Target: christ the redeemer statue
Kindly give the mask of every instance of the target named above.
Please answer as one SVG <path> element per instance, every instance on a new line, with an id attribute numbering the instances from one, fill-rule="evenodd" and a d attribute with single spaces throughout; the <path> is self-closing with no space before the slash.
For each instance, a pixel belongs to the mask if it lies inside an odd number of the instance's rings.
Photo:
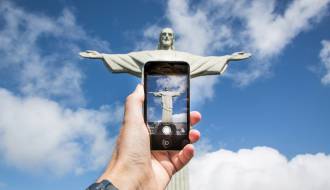
<path id="1" fill-rule="evenodd" d="M 174 98 L 172 97 L 178 96 L 182 93 L 179 92 L 169 91 L 166 87 L 164 91 L 155 92 L 151 92 L 154 96 L 161 97 L 162 99 L 162 122 L 172 122 L 173 104 L 172 99 Z"/>
<path id="2" fill-rule="evenodd" d="M 166 28 L 161 31 L 159 38 L 159 44 L 157 50 L 145 51 L 132 52 L 127 54 L 110 54 L 100 53 L 96 51 L 88 50 L 84 52 L 79 52 L 82 57 L 94 59 L 101 59 L 110 70 L 115 73 L 128 73 L 138 77 L 142 77 L 144 64 L 150 61 L 183 61 L 187 62 L 190 66 L 190 77 L 192 78 L 207 75 L 219 75 L 223 73 L 226 69 L 228 65 L 229 61 L 236 61 L 246 59 L 252 55 L 249 53 L 241 52 L 237 52 L 230 55 L 218 56 L 199 56 L 184 52 L 174 50 L 174 34 L 173 30 L 169 28 Z"/>

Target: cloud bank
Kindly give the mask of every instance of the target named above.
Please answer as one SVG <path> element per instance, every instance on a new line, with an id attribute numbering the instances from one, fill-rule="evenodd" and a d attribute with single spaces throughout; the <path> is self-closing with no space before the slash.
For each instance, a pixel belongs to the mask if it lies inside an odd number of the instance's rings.
<path id="1" fill-rule="evenodd" d="M 77 24 L 74 16 L 70 10 L 66 9 L 56 18 L 36 13 L 29 12 L 8 1 L 0 1 L 0 54 L 1 58 L 0 65 L 0 79 L 12 83 L 5 88 L 0 85 L 0 159 L 17 169 L 29 172 L 47 171 L 53 174 L 60 175 L 73 172 L 78 174 L 87 171 L 97 169 L 104 166 L 111 153 L 114 138 L 110 138 L 106 128 L 122 118 L 122 106 L 102 106 L 98 109 L 73 108 L 76 107 L 84 107 L 85 101 L 81 86 L 84 76 L 77 64 L 79 60 L 78 53 L 81 47 L 87 46 L 97 49 L 109 50 L 109 44 L 97 38 L 90 36 L 82 27 Z"/>
<path id="2" fill-rule="evenodd" d="M 252 149 L 242 149 L 237 152 L 221 149 L 214 152 L 209 152 L 193 160 L 190 166 L 190 185 L 191 189 L 210 189 L 214 190 L 218 189 L 235 190 L 280 190 L 321 190 L 330 189 L 330 179 L 328 176 L 330 169 L 330 155 L 326 155 L 322 153 L 314 154 L 305 154 L 296 156 L 290 160 L 273 148 L 265 147 L 256 147 Z"/>
<path id="3" fill-rule="evenodd" d="M 62 174 L 70 171 L 74 171 L 79 173 L 85 170 L 94 169 L 103 166 L 111 154 L 113 139 L 109 138 L 108 134 L 105 126 L 115 120 L 108 115 L 116 109 L 108 107 L 103 107 L 99 110 L 94 110 L 82 109 L 74 110 L 62 107 L 56 102 L 41 98 L 35 97 L 19 97 L 14 95 L 5 89 L 0 89 L 0 152 L 5 161 L 19 169 L 35 171 L 40 170 L 46 170 L 58 174 Z"/>

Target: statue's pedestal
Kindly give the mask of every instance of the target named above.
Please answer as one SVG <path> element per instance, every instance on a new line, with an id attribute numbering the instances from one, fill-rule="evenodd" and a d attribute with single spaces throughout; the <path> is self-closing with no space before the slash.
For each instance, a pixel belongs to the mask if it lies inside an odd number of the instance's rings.
<path id="1" fill-rule="evenodd" d="M 171 180 L 168 186 L 167 185 L 167 190 L 189 190 L 189 170 L 188 166 L 185 166 L 185 167 L 174 175 Z"/>

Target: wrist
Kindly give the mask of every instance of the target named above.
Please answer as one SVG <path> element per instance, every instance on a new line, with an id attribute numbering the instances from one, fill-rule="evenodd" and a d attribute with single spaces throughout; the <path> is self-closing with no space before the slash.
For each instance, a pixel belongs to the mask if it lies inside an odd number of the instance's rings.
<path id="1" fill-rule="evenodd" d="M 153 175 L 152 175 L 145 170 L 139 171 L 115 167 L 110 170 L 112 171 L 105 171 L 102 175 L 98 180 L 98 182 L 99 182 L 105 179 L 111 181 L 113 185 L 119 189 L 120 190 L 128 190 L 133 189 L 131 190 L 142 189 L 157 189 L 156 186 Z"/>

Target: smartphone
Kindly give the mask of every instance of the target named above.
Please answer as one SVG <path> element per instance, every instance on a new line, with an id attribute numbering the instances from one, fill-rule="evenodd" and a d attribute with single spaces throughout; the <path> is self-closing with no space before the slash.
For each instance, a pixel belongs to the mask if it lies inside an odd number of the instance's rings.
<path id="1" fill-rule="evenodd" d="M 189 139 L 190 121 L 189 117 L 190 111 L 190 68 L 188 63 L 179 61 L 149 61 L 144 66 L 143 78 L 145 95 L 144 108 L 144 119 L 149 130 L 150 134 L 150 140 L 151 150 L 181 150 L 185 145 L 190 143 Z"/>

